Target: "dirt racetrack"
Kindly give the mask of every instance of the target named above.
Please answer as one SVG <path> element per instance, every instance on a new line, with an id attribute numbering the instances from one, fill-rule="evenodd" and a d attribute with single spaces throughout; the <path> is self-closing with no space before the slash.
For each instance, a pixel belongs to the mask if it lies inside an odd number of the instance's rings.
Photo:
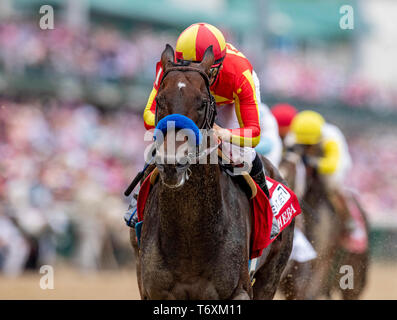
<path id="1" fill-rule="evenodd" d="M 54 273 L 54 289 L 50 290 L 42 290 L 39 285 L 40 279 L 43 275 L 38 272 L 25 274 L 16 278 L 10 278 L 0 277 L 0 299 L 140 299 L 136 279 L 135 270 L 125 270 L 117 272 L 114 271 L 93 273 L 80 273 L 73 270 L 57 267 Z M 371 265 L 367 287 L 361 299 L 397 299 L 397 263 L 389 264 L 377 262 Z"/>

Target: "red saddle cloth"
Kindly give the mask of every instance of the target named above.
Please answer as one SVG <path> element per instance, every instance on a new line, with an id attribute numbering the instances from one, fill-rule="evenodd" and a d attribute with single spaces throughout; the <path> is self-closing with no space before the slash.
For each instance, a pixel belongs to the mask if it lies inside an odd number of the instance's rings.
<path id="1" fill-rule="evenodd" d="M 267 197 L 261 188 L 256 183 L 257 189 L 257 194 L 251 201 L 253 216 L 253 220 L 251 234 L 251 250 L 250 259 L 258 257 L 262 254 L 262 251 L 278 237 L 278 235 L 272 239 L 270 238 L 273 214 L 276 218 L 280 229 L 280 234 L 291 222 L 293 218 L 301 213 L 301 209 L 297 197 L 293 191 L 281 183 L 266 176 L 271 202 Z"/>
<path id="2" fill-rule="evenodd" d="M 260 187 L 256 183 L 257 189 L 257 193 L 255 197 L 250 200 L 251 207 L 253 215 L 251 234 L 251 241 L 250 260 L 260 256 L 265 248 L 277 238 L 270 239 L 273 215 L 275 215 L 279 225 L 280 233 L 288 226 L 294 217 L 301 213 L 301 209 L 297 198 L 293 191 L 284 185 L 268 177 L 267 180 L 272 205 L 267 197 Z M 150 177 L 152 173 L 142 183 L 138 197 L 137 206 L 138 221 L 143 221 L 143 217 L 145 204 L 151 189 Z"/>

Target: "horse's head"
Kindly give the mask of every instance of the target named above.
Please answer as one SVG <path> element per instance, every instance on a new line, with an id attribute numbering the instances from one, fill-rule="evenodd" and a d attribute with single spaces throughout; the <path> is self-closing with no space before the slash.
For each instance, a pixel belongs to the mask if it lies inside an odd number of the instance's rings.
<path id="1" fill-rule="evenodd" d="M 174 63 L 174 52 L 171 46 L 167 45 L 161 56 L 161 61 L 163 69 L 163 77 L 160 84 L 156 99 L 156 128 L 162 131 L 164 140 L 160 141 L 156 159 L 160 159 L 163 161 L 155 161 L 160 173 L 160 177 L 163 183 L 170 187 L 178 187 L 183 185 L 188 175 L 192 151 L 187 143 L 189 136 L 185 134 L 188 130 L 193 131 L 194 149 L 196 152 L 196 146 L 202 141 L 197 137 L 201 134 L 197 129 L 211 129 L 214 122 L 215 114 L 215 103 L 209 89 L 209 80 L 208 76 L 212 65 L 214 62 L 214 56 L 211 46 L 206 50 L 203 59 L 200 63 L 194 63 L 179 65 Z M 174 126 L 170 129 L 168 125 L 172 121 Z M 174 161 L 166 161 L 171 158 Z M 185 161 L 179 161 L 182 157 Z"/>
<path id="2" fill-rule="evenodd" d="M 280 171 L 286 180 L 288 184 L 295 192 L 299 197 L 303 198 L 309 190 L 313 188 L 318 190 L 322 184 L 321 178 L 317 170 L 303 159 L 306 157 L 318 157 L 322 155 L 321 150 L 318 145 L 302 145 L 296 144 L 286 152 L 280 164 Z"/>
<path id="3" fill-rule="evenodd" d="M 286 152 L 281 161 L 279 165 L 279 171 L 282 176 L 286 181 L 288 185 L 291 189 L 295 189 L 296 168 L 297 158 L 294 154 L 290 152 Z"/>
<path id="4" fill-rule="evenodd" d="M 298 149 L 295 148 L 290 150 L 286 151 L 280 164 L 279 169 L 281 174 L 287 182 L 288 186 L 296 193 L 299 198 L 303 198 L 304 195 L 307 189 L 307 170 L 302 160 L 302 156 Z"/>
<path id="5" fill-rule="evenodd" d="M 312 145 L 296 145 L 294 150 L 300 154 L 302 159 L 306 158 L 318 158 L 324 155 L 320 144 L 314 144 Z M 303 161 L 305 165 L 306 175 L 306 179 L 307 189 L 311 189 L 314 185 L 317 189 L 321 181 L 321 177 L 319 174 L 317 169 L 308 161 Z"/>
<path id="6" fill-rule="evenodd" d="M 161 120 L 164 117 L 170 114 L 181 114 L 193 120 L 200 129 L 204 127 L 204 123 L 207 115 L 206 110 L 211 100 L 209 92 L 209 80 L 208 78 L 212 64 L 214 63 L 214 56 L 211 45 L 205 52 L 203 59 L 200 63 L 193 63 L 181 66 L 174 63 L 174 52 L 171 46 L 167 44 L 166 49 L 162 52 L 161 61 L 163 69 L 163 77 L 156 97 L 157 109 L 157 120 Z"/>

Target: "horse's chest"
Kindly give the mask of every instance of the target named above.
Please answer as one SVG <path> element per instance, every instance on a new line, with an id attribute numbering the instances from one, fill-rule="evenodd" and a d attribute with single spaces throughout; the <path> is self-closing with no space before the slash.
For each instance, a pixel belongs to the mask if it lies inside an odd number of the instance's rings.
<path id="1" fill-rule="evenodd" d="M 186 275 L 182 276 L 178 275 L 171 271 L 166 272 L 164 270 L 161 272 L 162 276 L 157 275 L 157 281 L 155 277 L 151 277 L 152 281 L 146 282 L 145 289 L 148 295 L 152 299 L 175 299 L 182 300 L 191 299 L 195 300 L 210 299 L 222 299 L 222 291 L 218 286 L 217 282 L 212 279 L 208 279 L 207 277 L 193 276 L 188 276 Z"/>
<path id="2" fill-rule="evenodd" d="M 238 282 L 238 275 L 230 277 L 225 281 L 224 275 L 227 271 L 218 265 L 206 264 L 198 265 L 196 264 L 190 265 L 181 261 L 178 267 L 178 263 L 174 264 L 165 263 L 161 258 L 154 262 L 146 264 L 142 274 L 142 278 L 147 296 L 151 299 L 192 299 L 196 300 L 209 299 L 225 299 L 229 298 Z"/>

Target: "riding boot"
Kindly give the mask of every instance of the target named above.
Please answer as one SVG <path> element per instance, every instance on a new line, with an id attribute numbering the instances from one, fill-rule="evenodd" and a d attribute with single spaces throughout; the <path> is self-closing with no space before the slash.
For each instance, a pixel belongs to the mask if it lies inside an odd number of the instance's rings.
<path id="1" fill-rule="evenodd" d="M 260 187 L 268 198 L 271 205 L 272 207 L 272 202 L 270 196 L 269 190 L 267 186 L 265 173 L 264 171 L 264 167 L 260 172 L 253 176 L 252 177 L 255 181 Z M 278 223 L 274 215 L 273 214 L 273 218 L 271 232 L 270 238 L 272 239 L 276 237 L 279 234 L 280 230 Z"/>

